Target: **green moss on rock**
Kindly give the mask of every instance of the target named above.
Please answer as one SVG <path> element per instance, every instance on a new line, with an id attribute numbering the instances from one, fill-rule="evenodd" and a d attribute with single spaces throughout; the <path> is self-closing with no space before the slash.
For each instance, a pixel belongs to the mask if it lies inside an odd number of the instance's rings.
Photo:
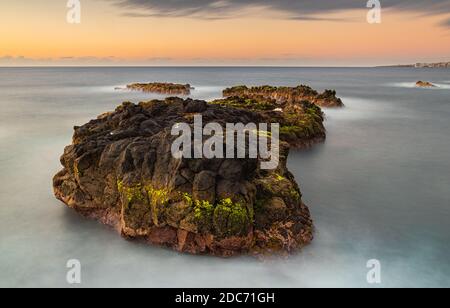
<path id="1" fill-rule="evenodd" d="M 266 99 L 262 98 L 258 99 L 253 98 L 237 97 L 231 97 L 226 99 L 221 99 L 212 101 L 211 104 L 220 105 L 220 106 L 229 107 L 252 110 L 261 111 L 271 111 L 277 108 L 275 100 Z"/>
<path id="2" fill-rule="evenodd" d="M 229 198 L 220 201 L 216 207 L 214 213 L 214 226 L 217 233 L 223 236 L 227 236 L 240 235 L 244 234 L 248 228 L 251 221 L 250 216 L 247 210 L 247 207 L 241 203 L 237 202 L 234 202 Z"/>
<path id="3" fill-rule="evenodd" d="M 137 184 L 132 186 L 125 186 L 123 182 L 119 180 L 117 183 L 117 187 L 120 194 L 121 192 L 122 196 L 124 196 L 129 205 L 135 202 L 142 202 L 146 200 L 145 196 L 142 192 L 142 186 L 141 184 Z"/>

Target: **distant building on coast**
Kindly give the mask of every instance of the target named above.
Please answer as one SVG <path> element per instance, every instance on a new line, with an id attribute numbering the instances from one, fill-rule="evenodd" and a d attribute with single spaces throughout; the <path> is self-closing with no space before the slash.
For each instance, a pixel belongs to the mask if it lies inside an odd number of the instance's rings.
<path id="1" fill-rule="evenodd" d="M 417 68 L 450 68 L 450 62 L 442 62 L 438 63 L 416 63 L 414 67 Z"/>

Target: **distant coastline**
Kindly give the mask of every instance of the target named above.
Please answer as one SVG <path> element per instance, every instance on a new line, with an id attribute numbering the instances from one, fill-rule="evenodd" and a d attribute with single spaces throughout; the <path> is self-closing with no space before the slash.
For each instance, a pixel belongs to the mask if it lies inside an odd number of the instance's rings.
<path id="1" fill-rule="evenodd" d="M 269 68 L 298 69 L 359 69 L 382 68 L 450 68 L 450 62 L 442 62 L 440 63 L 425 63 L 407 64 L 385 65 L 341 65 L 337 66 L 329 65 L 331 66 L 309 65 L 295 65 L 291 66 L 285 65 L 29 65 L 25 66 L 19 65 L 0 65 L 0 69 L 83 69 L 100 68 L 98 69 L 107 68 L 165 68 L 169 69 L 188 68 L 219 68 L 217 69 L 226 68 L 256 68 L 265 69 Z"/>
<path id="2" fill-rule="evenodd" d="M 400 65 L 380 66 L 376 66 L 379 67 L 393 67 L 416 68 L 450 68 L 450 62 L 439 62 L 437 63 L 420 63 L 412 64 Z"/>

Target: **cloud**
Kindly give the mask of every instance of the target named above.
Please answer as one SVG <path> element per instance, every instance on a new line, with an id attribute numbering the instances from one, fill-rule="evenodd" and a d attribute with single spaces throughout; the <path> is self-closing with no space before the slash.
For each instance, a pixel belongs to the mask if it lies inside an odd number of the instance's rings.
<path id="1" fill-rule="evenodd" d="M 450 28 L 450 18 L 449 18 L 445 20 L 440 23 L 441 26 L 445 27 Z"/>
<path id="2" fill-rule="evenodd" d="M 51 58 L 33 58 L 21 56 L 14 57 L 12 56 L 2 56 L 0 59 L 0 66 L 10 67 L 11 66 L 88 66 L 119 66 L 164 65 L 170 65 L 175 60 L 167 57 L 151 57 L 140 59 L 127 59 L 117 58 L 113 56 L 105 57 L 86 56 L 84 57 L 74 57 L 70 56 Z"/>
<path id="3" fill-rule="evenodd" d="M 326 19 L 320 15 L 348 10 L 361 9 L 366 9 L 367 1 L 363 0 L 359 1 L 351 0 L 316 1 L 308 0 L 181 0 L 107 0 L 113 2 L 128 12 L 124 13 L 128 16 L 143 17 L 186 17 L 206 19 L 219 19 L 232 18 L 238 16 L 242 10 L 254 7 L 267 9 L 278 12 L 286 13 L 288 19 L 303 20 L 322 20 Z M 434 15 L 450 13 L 450 0 L 381 0 L 382 8 L 401 10 L 423 14 L 429 14 Z M 139 10 L 139 13 L 133 13 L 129 10 Z M 447 22 L 444 26 L 449 26 Z"/>
<path id="4" fill-rule="evenodd" d="M 15 56 L 17 57 L 9 56 L 0 57 L 0 65 L 7 66 L 24 66 L 28 65 L 32 66 L 39 65 L 80 65 L 78 64 L 90 65 L 96 63 L 102 63 L 106 64 L 115 62 L 115 57 L 92 57 L 88 56 L 84 57 L 73 57 L 69 56 L 53 58 L 33 58 L 22 56 Z"/>

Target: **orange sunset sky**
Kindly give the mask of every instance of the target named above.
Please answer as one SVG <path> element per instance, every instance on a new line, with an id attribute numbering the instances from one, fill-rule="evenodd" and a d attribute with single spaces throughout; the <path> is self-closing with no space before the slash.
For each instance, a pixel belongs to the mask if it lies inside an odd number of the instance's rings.
<path id="1" fill-rule="evenodd" d="M 356 66 L 450 61 L 450 1 L 382 1 L 382 24 L 369 24 L 365 18 L 369 10 L 366 6 L 367 1 L 257 1 L 241 1 L 235 0 L 209 1 L 81 0 L 81 24 L 69 24 L 66 19 L 67 11 L 67 0 L 1 0 L 0 5 L 0 66 L 63 65 L 261 65 L 312 66 Z"/>

